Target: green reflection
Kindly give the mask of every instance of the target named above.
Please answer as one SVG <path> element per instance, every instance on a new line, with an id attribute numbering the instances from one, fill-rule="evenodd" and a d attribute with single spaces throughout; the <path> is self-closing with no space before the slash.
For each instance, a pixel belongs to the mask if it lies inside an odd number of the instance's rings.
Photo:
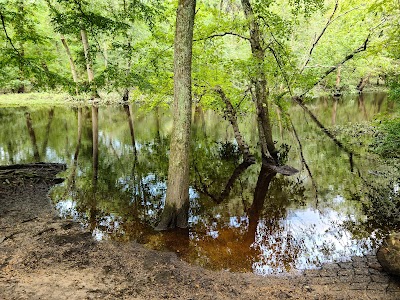
<path id="1" fill-rule="evenodd" d="M 256 164 L 242 161 L 229 123 L 212 113 L 197 108 L 194 114 L 191 151 L 191 196 L 190 227 L 187 231 L 158 233 L 153 230 L 162 208 L 166 187 L 169 139 L 172 123 L 169 111 L 160 108 L 147 112 L 134 105 L 120 107 L 44 108 L 0 108 L 0 163 L 7 164 L 37 161 L 64 162 L 69 165 L 65 173 L 65 182 L 53 189 L 51 196 L 57 208 L 63 216 L 77 219 L 90 229 L 98 239 L 136 240 L 152 248 L 176 250 L 186 260 L 214 269 L 228 269 L 236 271 L 251 271 L 263 274 L 274 272 L 289 272 L 295 269 L 312 268 L 323 262 L 372 252 L 382 234 L 399 226 L 399 178 L 397 169 L 369 156 L 351 155 L 338 147 L 329 139 L 296 106 L 289 111 L 298 136 L 293 133 L 283 117 L 275 124 L 276 136 L 281 136 L 288 150 L 286 160 L 302 172 L 290 178 L 271 173 L 260 165 L 260 157 L 256 157 Z M 313 111 L 325 126 L 335 129 L 353 122 L 370 121 L 376 113 L 389 112 L 393 109 L 380 93 L 339 99 L 321 98 L 311 105 Z M 241 130 L 253 153 L 257 153 L 257 136 L 255 120 L 242 116 L 240 122 Z"/>

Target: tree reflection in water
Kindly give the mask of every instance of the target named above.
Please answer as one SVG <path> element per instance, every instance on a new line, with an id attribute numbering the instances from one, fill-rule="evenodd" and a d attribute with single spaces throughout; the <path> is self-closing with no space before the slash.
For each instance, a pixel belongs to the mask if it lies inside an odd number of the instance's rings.
<path id="1" fill-rule="evenodd" d="M 3 125 L 0 129 L 0 159 L 2 164 L 30 162 L 38 159 L 47 161 L 68 163 L 69 167 L 65 173 L 66 181 L 52 190 L 52 198 L 61 215 L 79 220 L 99 239 L 134 240 L 156 249 L 169 249 L 178 252 L 183 259 L 214 269 L 228 269 L 238 271 L 251 271 L 262 274 L 291 271 L 296 269 L 313 268 L 326 261 L 347 259 L 352 255 L 374 252 L 381 235 L 398 225 L 396 202 L 390 199 L 398 199 L 398 179 L 374 161 L 354 155 L 354 164 L 349 168 L 348 155 L 319 133 L 313 124 L 304 122 L 304 113 L 290 113 L 298 137 L 285 130 L 285 141 L 291 148 L 288 159 L 294 166 L 305 158 L 312 174 L 313 181 L 305 170 L 292 177 L 277 175 L 260 165 L 261 157 L 256 157 L 255 162 L 242 161 L 229 123 L 198 109 L 195 115 L 198 125 L 193 132 L 191 171 L 191 189 L 190 228 L 177 234 L 172 232 L 158 233 L 153 230 L 163 204 L 166 186 L 170 121 L 168 115 L 161 109 L 146 113 L 131 106 L 116 108 L 81 108 L 1 109 L 0 116 Z M 349 102 L 344 99 L 337 102 L 335 121 L 338 126 L 350 118 L 362 120 L 372 117 L 376 111 L 388 111 L 392 109 L 380 96 L 372 97 L 366 96 Z M 254 121 L 250 121 L 241 130 L 252 151 L 255 147 Z M 326 126 L 332 123 L 332 111 L 328 109 L 319 111 L 319 105 L 314 112 Z M 373 200 L 389 199 L 395 209 L 382 214 L 380 208 L 389 204 Z M 382 192 L 375 187 L 392 186 L 391 193 Z M 299 146 L 298 139 L 302 144 L 301 155 L 296 150 Z M 375 182 L 377 186 L 371 188 L 370 182 Z"/>

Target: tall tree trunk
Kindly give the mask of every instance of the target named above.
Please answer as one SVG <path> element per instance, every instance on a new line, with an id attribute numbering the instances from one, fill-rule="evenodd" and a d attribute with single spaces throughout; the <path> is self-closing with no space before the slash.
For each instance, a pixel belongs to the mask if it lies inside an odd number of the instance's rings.
<path id="1" fill-rule="evenodd" d="M 125 104 L 124 107 L 124 109 L 127 115 L 128 119 L 128 123 L 130 131 L 132 145 L 134 153 L 135 159 L 137 154 L 136 145 L 134 131 L 134 126 L 132 118 L 131 110 L 130 106 Z"/>
<path id="2" fill-rule="evenodd" d="M 249 0 L 241 0 L 243 11 L 248 22 L 252 55 L 256 63 L 256 74 L 252 79 L 253 87 L 254 85 L 253 97 L 256 107 L 258 122 L 258 127 L 262 152 L 263 156 L 268 156 L 268 152 L 277 163 L 278 161 L 278 151 L 276 150 L 272 135 L 272 129 L 269 115 L 269 111 L 267 97 L 267 83 L 264 68 L 265 49 L 263 47 L 263 42 L 262 37 L 257 20 L 254 15 L 254 13 Z"/>
<path id="3" fill-rule="evenodd" d="M 189 195 L 189 155 L 192 99 L 191 90 L 191 75 L 192 53 L 193 30 L 195 13 L 196 0 L 179 0 L 176 18 L 176 27 L 174 47 L 174 102 L 173 109 L 174 113 L 173 122 L 173 129 L 170 147 L 168 178 L 167 191 L 165 203 L 160 222 L 157 227 L 158 230 L 164 230 L 177 227 L 185 229 L 188 225 Z"/>
<path id="4" fill-rule="evenodd" d="M 86 30 L 85 29 L 81 29 L 81 34 L 82 44 L 84 49 L 84 53 L 85 57 L 89 84 L 94 97 L 98 97 L 98 95 L 95 86 L 93 86 L 94 75 L 92 63 L 92 60 L 90 52 L 89 44 Z"/>
<path id="5" fill-rule="evenodd" d="M 340 96 L 342 93 L 340 89 L 340 85 L 341 75 L 340 73 L 342 69 L 342 66 L 339 66 L 336 71 L 336 77 L 335 90 L 333 94 L 333 96 L 337 97 L 341 97 Z"/>
<path id="6" fill-rule="evenodd" d="M 75 84 L 75 90 L 77 96 L 78 94 L 78 77 L 75 64 L 71 53 L 69 47 L 63 34 L 61 34 L 60 38 L 68 57 L 71 71 L 72 77 Z"/>

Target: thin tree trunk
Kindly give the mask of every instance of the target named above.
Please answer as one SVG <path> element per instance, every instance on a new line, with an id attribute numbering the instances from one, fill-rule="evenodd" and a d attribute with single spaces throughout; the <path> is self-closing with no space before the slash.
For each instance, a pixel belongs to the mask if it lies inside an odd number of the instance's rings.
<path id="1" fill-rule="evenodd" d="M 335 97 L 339 97 L 341 94 L 340 81 L 341 83 L 341 70 L 342 66 L 340 64 L 337 69 L 336 79 L 334 95 Z"/>
<path id="2" fill-rule="evenodd" d="M 94 75 L 90 51 L 88 39 L 86 30 L 85 29 L 81 29 L 81 33 L 82 43 L 84 49 L 84 53 L 85 57 L 89 84 L 94 97 L 98 97 L 96 89 L 93 85 Z"/>
<path id="3" fill-rule="evenodd" d="M 363 90 L 367 84 L 368 84 L 369 80 L 371 74 L 369 74 L 366 76 L 361 78 L 359 84 L 358 82 L 357 89 L 359 94 L 363 92 Z"/>
<path id="4" fill-rule="evenodd" d="M 267 97 L 267 83 L 263 65 L 265 56 L 265 51 L 262 44 L 263 44 L 262 37 L 259 27 L 249 0 L 241 0 L 243 10 L 249 26 L 250 40 L 252 55 L 256 62 L 256 74 L 252 79 L 254 87 L 253 100 L 255 101 L 258 121 L 258 128 L 260 137 L 260 141 L 263 155 L 266 156 L 271 155 L 275 162 L 278 163 L 278 151 L 276 150 L 272 135 L 272 129 L 269 115 L 269 111 Z"/>
<path id="5" fill-rule="evenodd" d="M 332 125 L 336 125 L 337 110 L 337 106 L 339 101 L 339 99 L 334 97 L 333 100 L 332 115 L 331 117 Z"/>
<path id="6" fill-rule="evenodd" d="M 167 191 L 165 203 L 160 222 L 157 227 L 158 230 L 164 230 L 177 227 L 185 229 L 188 225 L 189 197 L 189 154 L 192 98 L 191 91 L 191 75 L 192 53 L 193 30 L 195 13 L 196 0 L 179 0 L 176 19 L 176 29 L 174 47 L 174 108 L 173 129 L 170 150 Z"/>
<path id="7" fill-rule="evenodd" d="M 60 38 L 68 57 L 71 71 L 72 77 L 75 84 L 75 90 L 77 96 L 79 92 L 78 89 L 78 77 L 75 64 L 71 53 L 68 45 L 64 36 L 64 35 L 61 34 Z"/>
<path id="8" fill-rule="evenodd" d="M 124 109 L 127 115 L 128 119 L 128 123 L 130 131 L 131 138 L 133 150 L 134 151 L 134 155 L 136 158 L 137 153 L 135 139 L 134 130 L 134 126 L 132 118 L 131 110 L 129 105 L 124 105 Z"/>

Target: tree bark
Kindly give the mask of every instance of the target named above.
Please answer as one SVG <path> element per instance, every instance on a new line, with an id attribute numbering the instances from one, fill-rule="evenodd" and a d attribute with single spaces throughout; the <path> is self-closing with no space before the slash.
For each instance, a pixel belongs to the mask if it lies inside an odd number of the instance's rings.
<path id="1" fill-rule="evenodd" d="M 276 150 L 272 135 L 272 129 L 269 115 L 269 111 L 267 97 L 267 83 L 264 68 L 265 49 L 263 47 L 263 42 L 261 32 L 256 18 L 255 18 L 253 10 L 249 0 L 241 0 L 243 10 L 249 26 L 250 38 L 249 40 L 251 45 L 252 55 L 256 62 L 256 75 L 251 79 L 254 87 L 253 98 L 255 102 L 258 121 L 258 127 L 262 152 L 263 156 L 268 156 L 268 152 L 275 162 L 278 162 L 278 151 Z"/>
<path id="2" fill-rule="evenodd" d="M 72 77 L 75 84 L 75 90 L 77 96 L 78 94 L 78 77 L 75 64 L 71 53 L 68 45 L 65 39 L 64 35 L 61 34 L 60 38 L 68 57 L 71 71 Z"/>
<path id="3" fill-rule="evenodd" d="M 96 89 L 93 85 L 94 75 L 92 63 L 92 59 L 91 58 L 89 44 L 86 30 L 85 29 L 81 29 L 81 34 L 82 44 L 84 49 L 84 53 L 85 57 L 89 84 L 94 97 L 98 97 Z"/>
<path id="4" fill-rule="evenodd" d="M 185 229 L 188 225 L 189 197 L 189 153 L 192 97 L 191 94 L 191 75 L 192 53 L 193 31 L 195 12 L 196 0 L 179 0 L 176 18 L 176 27 L 174 47 L 174 102 L 173 109 L 174 113 L 173 122 L 173 130 L 171 139 L 167 190 L 165 203 L 160 222 L 156 229 L 160 230 L 164 230 L 177 227 Z"/>

